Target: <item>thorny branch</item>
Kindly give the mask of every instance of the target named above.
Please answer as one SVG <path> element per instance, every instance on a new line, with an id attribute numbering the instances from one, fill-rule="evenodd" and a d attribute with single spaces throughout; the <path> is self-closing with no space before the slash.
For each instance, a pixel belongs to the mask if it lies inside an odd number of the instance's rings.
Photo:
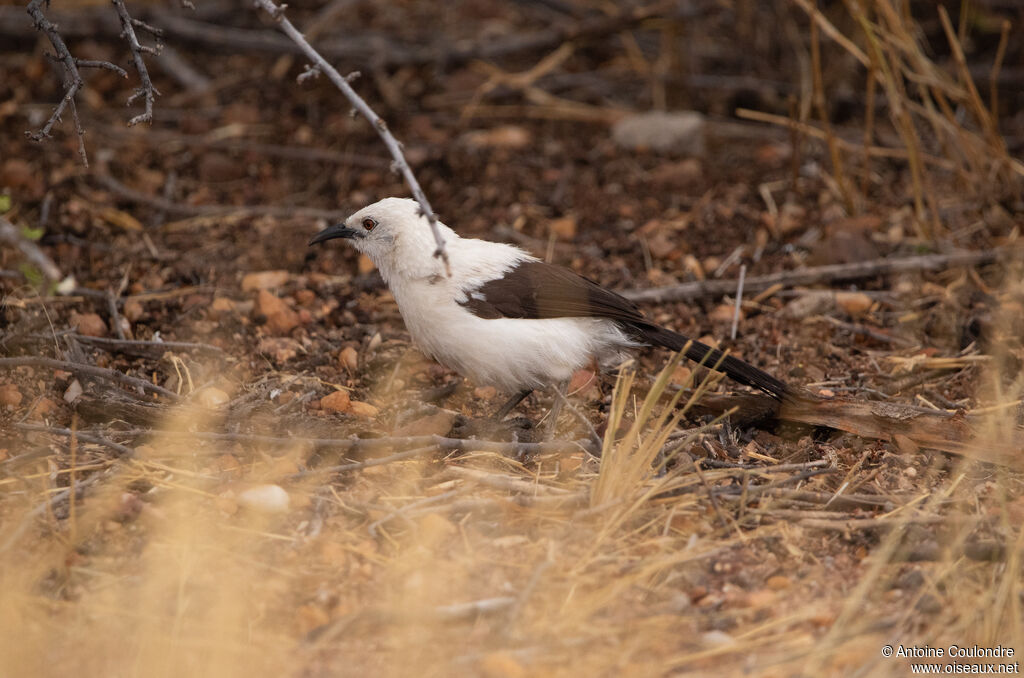
<path id="1" fill-rule="evenodd" d="M 142 54 L 147 53 L 155 56 L 159 53 L 160 45 L 158 40 L 156 47 L 141 45 L 136 34 L 135 27 L 148 32 L 158 39 L 162 36 L 162 31 L 142 21 L 131 18 L 122 0 L 111 0 L 118 14 L 122 27 L 122 35 L 127 42 L 132 55 L 135 68 L 140 78 L 141 84 L 129 98 L 125 105 L 129 106 L 139 98 L 143 96 L 145 109 L 143 113 L 129 120 L 128 125 L 133 126 L 142 122 L 152 122 L 154 98 L 160 94 L 153 85 L 147 70 Z"/>
<path id="2" fill-rule="evenodd" d="M 127 79 L 128 73 L 122 68 L 107 61 L 78 59 L 72 55 L 60 34 L 56 25 L 47 19 L 43 12 L 43 5 L 49 5 L 49 0 L 31 0 L 26 10 L 32 19 L 35 29 L 46 35 L 55 52 L 51 57 L 63 66 L 62 81 L 64 94 L 47 121 L 37 132 L 26 131 L 26 136 L 36 141 L 49 137 L 53 127 L 57 123 L 66 109 L 71 111 L 79 146 L 79 154 L 84 165 L 89 167 L 84 142 L 85 131 L 78 116 L 75 98 L 85 83 L 78 68 L 100 68 L 110 70 Z M 135 28 L 144 29 L 159 38 L 161 31 L 147 23 L 131 18 L 122 0 L 112 0 L 122 24 L 122 36 L 126 39 L 142 84 L 126 103 L 130 105 L 141 96 L 145 98 L 145 112 L 129 121 L 130 126 L 142 122 L 151 122 L 153 101 L 159 93 L 153 85 L 142 57 L 143 53 L 156 54 L 159 49 L 139 44 Z"/>
<path id="3" fill-rule="evenodd" d="M 444 241 L 439 229 L 437 218 L 401 150 L 401 145 L 390 132 L 384 120 L 378 116 L 350 85 L 347 77 L 344 77 L 314 49 L 304 37 L 284 15 L 285 5 L 278 5 L 272 0 L 254 0 L 254 4 L 268 13 L 278 24 L 282 30 L 314 64 L 313 69 L 325 74 L 353 105 L 355 109 L 369 121 L 388 149 L 394 160 L 394 166 L 402 175 L 420 206 L 423 214 L 427 219 L 437 246 L 433 256 L 442 259 L 450 276 L 450 269 Z M 312 74 L 308 71 L 299 76 L 301 81 L 310 78 Z"/>
<path id="4" fill-rule="evenodd" d="M 79 153 L 85 166 L 89 166 L 84 144 L 84 130 L 79 119 L 74 99 L 84 82 L 77 67 L 89 67 L 108 68 L 127 78 L 127 73 L 116 65 L 103 61 L 90 61 L 78 60 L 72 56 L 55 25 L 46 18 L 42 10 L 42 6 L 46 0 L 32 0 L 26 9 L 32 20 L 35 28 L 46 35 L 55 51 L 53 58 L 61 63 L 64 68 L 62 78 L 65 89 L 64 95 L 43 127 L 37 132 L 26 132 L 27 136 L 37 142 L 49 136 L 54 125 L 60 118 L 66 108 L 70 109 L 79 143 Z"/>

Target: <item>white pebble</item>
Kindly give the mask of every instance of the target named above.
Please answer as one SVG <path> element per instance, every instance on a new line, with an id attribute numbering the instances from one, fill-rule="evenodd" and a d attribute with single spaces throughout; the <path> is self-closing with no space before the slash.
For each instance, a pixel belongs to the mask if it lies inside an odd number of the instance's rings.
<path id="1" fill-rule="evenodd" d="M 239 504 L 248 509 L 264 513 L 281 513 L 288 510 L 290 503 L 290 497 L 284 489 L 277 485 L 268 484 L 254 486 L 240 493 L 237 498 Z"/>

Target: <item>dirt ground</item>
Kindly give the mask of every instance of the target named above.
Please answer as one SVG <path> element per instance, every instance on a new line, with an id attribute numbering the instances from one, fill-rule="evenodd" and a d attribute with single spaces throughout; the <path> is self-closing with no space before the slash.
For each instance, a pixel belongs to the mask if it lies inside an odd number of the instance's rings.
<path id="1" fill-rule="evenodd" d="M 7 222 L 0 267 L 0 675 L 162 676 L 909 675 L 911 660 L 882 648 L 943 648 L 945 661 L 1015 663 L 1024 647 L 1021 589 L 1024 285 L 1021 273 L 1024 12 L 1012 2 L 873 4 L 717 1 L 643 4 L 476 0 L 447 3 L 296 2 L 285 11 L 362 95 L 392 130 L 439 218 L 462 235 L 509 242 L 624 293 L 689 286 L 642 308 L 656 322 L 739 355 L 839 413 L 813 424 L 750 403 L 723 419 L 721 401 L 741 388 L 724 380 L 697 390 L 708 372 L 651 349 L 617 374 L 577 373 L 552 440 L 546 435 L 553 394 L 535 393 L 501 425 L 489 419 L 508 394 L 466 380 L 418 353 L 380 276 L 343 241 L 307 248 L 316 231 L 385 196 L 410 194 L 376 133 L 323 75 L 297 82 L 305 63 L 271 20 L 247 4 L 128 5 L 134 15 L 163 29 L 164 53 L 144 56 L 157 91 L 152 124 L 126 125 L 143 105 L 124 105 L 140 81 L 109 3 L 44 7 L 76 58 L 113 61 L 128 74 L 85 68 L 75 103 L 84 133 L 85 166 L 71 115 L 34 142 L 62 95 L 61 71 L 21 5 L 0 4 L 0 217 Z M 699 130 L 665 149 L 616 137 L 624 119 L 649 110 L 697 111 Z M 909 406 L 957 440 L 955 451 L 922 438 Z M 947 657 L 952 646 L 1015 649 L 1012 658 Z M 839 274 L 836 268 L 908 260 L 897 271 Z M 866 422 L 850 414 L 858 405 L 896 413 Z M 56 278 L 15 243 L 45 254 L 60 271 Z M 736 313 L 738 277 L 750 282 Z M 787 275 L 819 270 L 811 284 Z"/>

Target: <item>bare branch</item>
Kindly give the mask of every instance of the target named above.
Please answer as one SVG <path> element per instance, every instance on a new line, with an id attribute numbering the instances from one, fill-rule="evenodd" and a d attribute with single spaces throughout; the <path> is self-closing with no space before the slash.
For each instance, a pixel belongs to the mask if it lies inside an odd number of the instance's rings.
<path id="1" fill-rule="evenodd" d="M 135 68 L 140 78 L 141 84 L 129 98 L 126 105 L 130 105 L 141 97 L 144 101 L 145 109 L 143 113 L 129 120 L 127 125 L 132 126 L 142 122 L 152 122 L 153 116 L 153 104 L 156 96 L 160 94 L 152 83 L 142 55 L 144 53 L 155 55 L 159 53 L 159 45 L 155 48 L 141 45 L 135 31 L 136 27 L 146 30 L 158 38 L 162 35 L 162 31 L 144 22 L 131 18 L 122 0 L 112 0 L 122 25 L 122 33 L 128 44 L 133 60 Z"/>
<path id="2" fill-rule="evenodd" d="M 22 357 L 14 357 L 0 358 L 0 369 L 9 369 L 14 367 L 25 366 L 39 367 L 57 370 L 62 370 L 117 382 L 121 384 L 164 396 L 173 401 L 179 400 L 178 394 L 145 380 L 130 376 L 112 369 L 98 367 L 90 365 L 38 356 L 26 356 Z"/>
<path id="3" fill-rule="evenodd" d="M 122 77 L 127 77 L 127 72 L 119 66 L 108 62 L 96 60 L 90 60 L 75 58 L 74 60 L 77 66 L 82 67 L 86 67 L 99 68 L 113 71 Z"/>
<path id="4" fill-rule="evenodd" d="M 315 68 L 327 76 L 354 106 L 356 110 L 368 120 L 381 138 L 391 154 L 398 169 L 411 189 L 413 196 L 421 207 L 423 214 L 427 219 L 436 243 L 435 256 L 441 258 L 450 276 L 450 270 L 444 240 L 439 229 L 437 219 L 418 182 L 402 153 L 400 144 L 390 132 L 386 124 L 351 87 L 347 78 L 340 75 L 337 70 L 320 55 L 284 15 L 284 6 L 279 6 L 271 0 L 254 0 L 255 5 L 270 14 L 289 38 L 298 45 L 303 54 L 313 62 Z"/>
<path id="5" fill-rule="evenodd" d="M 84 143 L 84 130 L 78 115 L 75 99 L 84 83 L 78 67 L 98 68 L 112 71 L 123 77 L 127 77 L 127 71 L 112 63 L 100 60 L 86 60 L 73 57 L 54 23 L 47 19 L 42 9 L 48 0 L 32 0 L 26 8 L 35 28 L 46 35 L 56 53 L 52 57 L 63 66 L 62 82 L 64 93 L 47 122 L 36 132 L 26 132 L 27 136 L 36 141 L 49 137 L 53 127 L 60 119 L 65 110 L 70 110 L 78 139 L 79 153 L 84 165 L 88 168 L 88 160 Z M 128 100 L 129 105 L 140 97 L 145 97 L 145 112 L 129 121 L 129 126 L 142 122 L 152 122 L 153 100 L 160 94 L 153 85 L 142 57 L 142 53 L 157 54 L 158 48 L 140 45 L 134 28 L 147 31 L 157 37 L 163 34 L 161 30 L 145 22 L 131 18 L 122 0 L 112 0 L 122 25 L 122 35 L 127 42 L 142 84 Z"/>
<path id="6" fill-rule="evenodd" d="M 71 54 L 55 25 L 46 18 L 41 8 L 45 0 L 32 0 L 26 9 L 32 20 L 35 28 L 46 35 L 55 51 L 54 58 L 63 65 L 62 83 L 65 89 L 64 95 L 55 107 L 50 117 L 38 132 L 26 132 L 26 136 L 36 141 L 49 137 L 54 124 L 60 120 L 65 109 L 70 108 L 79 142 L 79 153 L 85 166 L 89 165 L 84 145 L 84 131 L 79 120 L 74 100 L 83 83 L 78 67 L 78 61 Z M 104 68 L 125 72 L 112 64 L 105 64 Z M 85 66 L 98 67 L 101 62 L 81 63 Z"/>

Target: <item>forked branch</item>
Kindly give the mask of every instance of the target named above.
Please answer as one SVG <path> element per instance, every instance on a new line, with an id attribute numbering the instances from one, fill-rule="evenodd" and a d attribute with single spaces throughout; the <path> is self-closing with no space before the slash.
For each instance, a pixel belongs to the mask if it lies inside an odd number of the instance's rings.
<path id="1" fill-rule="evenodd" d="M 36 141 L 49 137 L 54 126 L 60 120 L 66 110 L 70 110 L 78 139 L 79 153 L 84 165 L 89 166 L 84 143 L 85 131 L 78 116 L 75 99 L 84 84 L 79 68 L 100 68 L 112 71 L 127 79 L 128 73 L 122 68 L 107 61 L 78 59 L 72 55 L 55 24 L 48 20 L 43 12 L 44 4 L 48 6 L 48 0 L 32 0 L 26 7 L 35 28 L 46 36 L 54 50 L 54 54 L 48 55 L 62 65 L 62 85 L 65 92 L 46 122 L 38 131 L 26 131 L 26 136 Z M 152 121 L 153 100 L 160 94 L 153 85 L 142 55 L 158 53 L 159 44 L 155 47 L 144 46 L 139 42 L 136 29 L 146 30 L 157 38 L 161 35 L 159 29 L 131 17 L 124 4 L 124 0 L 112 0 L 122 25 L 122 35 L 126 41 L 133 58 L 134 66 L 140 77 L 141 84 L 127 102 L 129 106 L 140 97 L 144 98 L 145 112 L 129 120 L 129 125 Z"/>

